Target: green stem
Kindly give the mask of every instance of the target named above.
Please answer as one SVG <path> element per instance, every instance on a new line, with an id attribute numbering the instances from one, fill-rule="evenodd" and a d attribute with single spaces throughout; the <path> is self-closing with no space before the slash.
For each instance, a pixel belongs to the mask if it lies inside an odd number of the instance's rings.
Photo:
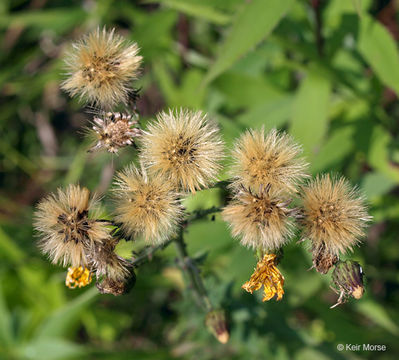
<path id="1" fill-rule="evenodd" d="M 173 240 L 174 239 L 171 239 L 159 245 L 148 247 L 146 248 L 142 251 L 140 253 L 136 258 L 135 256 L 131 262 L 133 266 L 137 267 L 150 260 L 154 253 L 158 251 L 158 250 L 162 250 L 166 248 Z"/>
<path id="2" fill-rule="evenodd" d="M 188 223 L 201 219 L 210 214 L 223 211 L 222 210 L 222 209 L 223 208 L 214 206 L 208 209 L 198 210 L 197 210 L 190 214 L 189 215 L 186 220 L 185 222 Z"/>
<path id="3" fill-rule="evenodd" d="M 186 245 L 183 238 L 183 229 L 181 230 L 178 237 L 174 239 L 179 259 L 181 260 L 183 270 L 185 271 L 189 278 L 192 287 L 200 305 L 206 312 L 212 311 L 213 307 L 210 301 L 206 290 L 201 277 L 200 272 L 193 260 L 189 256 L 187 250 Z"/>

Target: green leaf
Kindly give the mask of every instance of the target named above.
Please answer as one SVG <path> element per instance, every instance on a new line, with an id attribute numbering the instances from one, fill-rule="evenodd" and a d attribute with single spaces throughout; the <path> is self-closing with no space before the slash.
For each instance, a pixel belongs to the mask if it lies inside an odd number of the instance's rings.
<path id="1" fill-rule="evenodd" d="M 97 289 L 94 287 L 84 292 L 82 295 L 81 295 L 65 306 L 59 309 L 48 317 L 36 334 L 36 338 L 40 339 L 65 335 L 72 325 L 78 321 L 80 314 L 84 309 L 95 297 L 98 293 Z"/>
<path id="2" fill-rule="evenodd" d="M 389 147 L 393 140 L 391 134 L 387 131 L 381 126 L 375 126 L 372 133 L 369 146 L 368 159 L 369 164 L 374 168 L 388 177 L 392 180 L 398 183 L 399 181 L 399 172 L 397 168 L 393 165 L 391 161 Z"/>
<path id="3" fill-rule="evenodd" d="M 387 313 L 385 308 L 379 304 L 368 299 L 361 300 L 356 305 L 357 310 L 362 314 L 377 324 L 390 332 L 395 335 L 399 335 L 399 328 L 395 322 L 391 318 L 389 314 Z"/>
<path id="4" fill-rule="evenodd" d="M 398 96 L 399 94 L 399 56 L 396 44 L 393 38 L 385 27 L 367 15 L 363 14 L 360 21 L 360 34 L 358 44 L 358 49 L 377 75 L 381 82 L 395 91 Z"/>
<path id="5" fill-rule="evenodd" d="M 217 24 L 222 25 L 227 24 L 230 20 L 230 16 L 227 15 L 208 5 L 202 3 L 202 0 L 198 1 L 199 0 L 147 0 L 146 3 L 160 3 L 172 9 L 179 11 L 188 15 L 204 19 Z"/>
<path id="6" fill-rule="evenodd" d="M 367 173 L 363 178 L 362 185 L 362 190 L 369 200 L 370 199 L 383 195 L 392 189 L 396 185 L 395 181 L 383 174 L 378 172 Z"/>
<path id="7" fill-rule="evenodd" d="M 0 253 L 7 258 L 15 262 L 21 261 L 24 257 L 24 253 L 22 251 L 8 234 L 4 232 L 2 228 L 0 226 Z"/>
<path id="8" fill-rule="evenodd" d="M 293 0 L 254 0 L 250 2 L 247 2 L 243 10 L 239 13 L 232 26 L 231 30 L 220 49 L 219 55 L 215 62 L 211 67 L 203 83 L 207 84 L 230 67 L 242 56 L 254 48 L 257 44 L 268 36 L 287 12 L 292 4 Z"/>
<path id="9" fill-rule="evenodd" d="M 344 158 L 350 154 L 353 150 L 353 137 L 355 130 L 354 126 L 346 126 L 334 132 L 333 134 L 329 136 L 328 140 L 321 146 L 320 150 L 311 165 L 312 173 L 315 173 L 327 170 L 328 168 L 338 164 L 342 164 Z"/>
<path id="10" fill-rule="evenodd" d="M 6 346 L 11 344 L 13 340 L 12 331 L 12 322 L 11 315 L 7 307 L 3 294 L 2 288 L 0 286 L 0 341 L 1 347 Z M 5 279 L 3 278 L 0 280 L 2 281 Z"/>
<path id="11" fill-rule="evenodd" d="M 299 143 L 303 145 L 304 153 L 309 156 L 314 154 L 318 149 L 327 131 L 328 125 L 328 105 L 331 88 L 330 82 L 326 78 L 315 72 L 310 72 L 302 82 L 297 92 L 293 107 L 293 112 L 291 121 L 290 132 Z"/>
<path id="12" fill-rule="evenodd" d="M 30 11 L 20 12 L 11 15 L 7 14 L 0 15 L 0 28 L 5 28 L 11 26 L 26 26 L 37 27 L 41 29 L 50 29 L 61 32 L 74 27 L 75 25 L 83 22 L 87 15 L 83 8 L 77 7 L 76 8 L 54 9 L 50 9 L 38 11 Z"/>
<path id="13" fill-rule="evenodd" d="M 21 347 L 18 351 L 24 356 L 23 359 L 40 360 L 64 360 L 72 358 L 82 357 L 83 355 L 87 354 L 87 350 L 82 346 L 75 344 L 63 339 L 50 338 L 48 339 L 42 339 L 33 342 Z"/>

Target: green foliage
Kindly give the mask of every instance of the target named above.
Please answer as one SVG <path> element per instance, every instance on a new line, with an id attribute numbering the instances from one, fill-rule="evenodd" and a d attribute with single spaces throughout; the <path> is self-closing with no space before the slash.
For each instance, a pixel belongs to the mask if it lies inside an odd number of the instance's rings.
<path id="1" fill-rule="evenodd" d="M 3 0 L 0 4 L 0 82 L 1 88 L 0 141 L 0 359 L 257 359 L 394 359 L 398 358 L 399 286 L 399 201 L 399 122 L 399 61 L 396 37 L 398 16 L 394 6 L 384 8 L 389 1 L 195 0 L 154 0 L 139 2 L 104 0 L 96 2 Z M 341 172 L 366 195 L 374 221 L 368 237 L 353 255 L 364 267 L 367 283 L 365 297 L 330 310 L 337 297 L 329 288 L 329 278 L 307 270 L 312 264 L 306 245 L 295 245 L 295 239 L 286 247 L 281 266 L 286 281 L 283 301 L 262 303 L 260 294 L 248 295 L 240 287 L 249 277 L 255 265 L 254 255 L 232 238 L 220 215 L 191 223 L 185 232 L 188 249 L 201 268 L 212 301 L 221 304 L 228 314 L 231 338 L 227 345 L 218 344 L 204 327 L 204 315 L 196 305 L 175 261 L 176 253 L 173 245 L 158 253 L 137 271 L 137 284 L 127 296 L 97 295 L 95 287 L 71 290 L 64 287 L 65 270 L 50 264 L 38 251 L 31 224 L 33 207 L 40 198 L 57 187 L 76 182 L 103 193 L 108 189 L 112 172 L 135 160 L 136 150 L 124 149 L 117 158 L 101 153 L 87 153 L 87 141 L 81 131 L 92 116 L 58 89 L 64 75 L 60 58 L 70 41 L 103 24 L 138 42 L 144 59 L 142 75 L 135 86 L 142 88 L 138 105 L 143 125 L 161 109 L 185 106 L 206 111 L 219 123 L 226 144 L 230 150 L 236 137 L 247 128 L 285 128 L 303 145 L 313 172 Z M 212 189 L 200 193 L 187 200 L 185 205 L 189 211 L 224 205 L 227 195 L 223 189 Z M 338 351 L 336 345 L 341 344 L 386 344 L 388 349 L 385 353 Z M 142 249 L 143 242 L 120 242 L 118 252 L 124 254 Z M 320 14 L 321 43 L 317 41 L 316 9 L 312 5 L 321 3 Z M 105 208 L 111 209 L 109 197 L 104 197 Z"/>

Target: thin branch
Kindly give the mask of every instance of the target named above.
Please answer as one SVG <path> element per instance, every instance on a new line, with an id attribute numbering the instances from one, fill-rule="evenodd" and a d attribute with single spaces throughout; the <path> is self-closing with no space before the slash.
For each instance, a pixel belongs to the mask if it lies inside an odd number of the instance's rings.
<path id="1" fill-rule="evenodd" d="M 320 57 L 322 57 L 324 53 L 324 39 L 322 33 L 322 1 L 320 0 L 312 0 L 312 6 L 314 10 L 315 16 L 315 21 L 316 29 L 315 27 L 316 44 L 317 50 Z"/>
<path id="2" fill-rule="evenodd" d="M 213 307 L 210 301 L 206 290 L 201 277 L 200 272 L 195 263 L 189 256 L 187 250 L 186 245 L 183 238 L 183 229 L 181 229 L 179 236 L 174 240 L 179 258 L 182 264 L 182 268 L 188 276 L 190 280 L 191 286 L 195 294 L 199 304 L 206 312 L 212 311 Z"/>
<path id="3" fill-rule="evenodd" d="M 138 267 L 144 263 L 145 263 L 150 260 L 153 256 L 156 251 L 165 249 L 170 243 L 172 243 L 173 239 L 171 239 L 159 245 L 148 247 L 146 248 L 142 251 L 140 253 L 136 258 L 135 256 L 131 262 L 131 263 L 134 267 Z"/>

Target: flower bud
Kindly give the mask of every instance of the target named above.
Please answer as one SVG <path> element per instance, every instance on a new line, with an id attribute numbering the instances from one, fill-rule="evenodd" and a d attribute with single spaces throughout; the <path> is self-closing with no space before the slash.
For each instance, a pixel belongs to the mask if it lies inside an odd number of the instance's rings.
<path id="1" fill-rule="evenodd" d="M 332 279 L 333 283 L 340 295 L 340 296 L 337 302 L 333 307 L 334 307 L 344 302 L 349 295 L 358 300 L 363 296 L 364 290 L 363 278 L 364 274 L 363 273 L 362 268 L 358 262 L 348 260 L 337 263 L 334 270 L 332 274 Z"/>
<path id="2" fill-rule="evenodd" d="M 205 323 L 208 329 L 216 338 L 220 343 L 224 344 L 228 342 L 230 336 L 227 327 L 227 323 L 224 311 L 220 309 L 218 310 L 213 310 L 209 312 L 206 316 Z"/>

